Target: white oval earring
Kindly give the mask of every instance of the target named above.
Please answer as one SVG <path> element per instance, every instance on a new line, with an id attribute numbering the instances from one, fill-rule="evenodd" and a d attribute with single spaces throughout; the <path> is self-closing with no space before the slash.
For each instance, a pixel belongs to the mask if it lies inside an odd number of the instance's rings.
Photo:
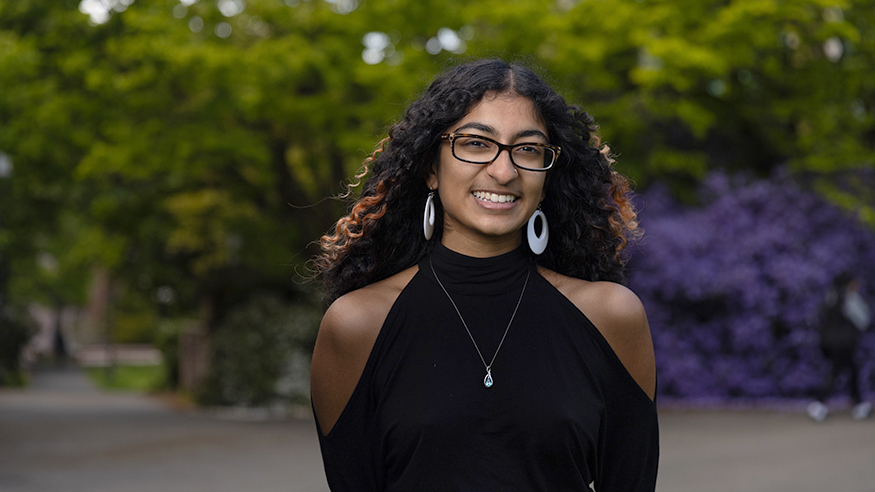
<path id="1" fill-rule="evenodd" d="M 547 246 L 549 237 L 548 224 L 545 214 L 541 211 L 539 207 L 533 214 L 528 221 L 527 228 L 527 236 L 529 247 L 535 255 L 539 255 L 543 253 Z M 535 229 L 535 222 L 539 217 L 541 221 L 541 234 L 536 236 Z"/>
<path id="2" fill-rule="evenodd" d="M 423 220 L 423 228 L 425 239 L 430 240 L 433 234 L 434 229 L 435 217 L 434 194 L 433 190 L 429 192 L 426 202 Z"/>

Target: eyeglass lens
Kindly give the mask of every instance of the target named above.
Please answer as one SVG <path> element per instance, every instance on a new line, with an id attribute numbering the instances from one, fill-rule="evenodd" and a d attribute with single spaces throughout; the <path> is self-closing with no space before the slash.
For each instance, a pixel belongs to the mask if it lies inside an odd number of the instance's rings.
<path id="1" fill-rule="evenodd" d="M 453 139 L 453 153 L 458 159 L 474 163 L 489 163 L 497 158 L 503 148 L 496 143 L 483 137 L 469 136 L 458 136 Z M 533 169 L 543 169 L 551 166 L 555 157 L 555 151 L 550 148 L 535 144 L 523 144 L 510 147 L 511 161 L 519 167 Z"/>

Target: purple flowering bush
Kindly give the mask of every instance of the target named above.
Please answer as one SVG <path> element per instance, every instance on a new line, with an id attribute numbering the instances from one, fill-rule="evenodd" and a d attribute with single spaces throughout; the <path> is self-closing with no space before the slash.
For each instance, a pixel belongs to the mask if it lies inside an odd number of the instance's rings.
<path id="1" fill-rule="evenodd" d="M 640 197 L 641 222 L 646 234 L 630 265 L 630 287 L 640 296 L 648 312 L 657 359 L 660 399 L 714 402 L 807 398 L 829 369 L 820 352 L 816 328 L 824 297 L 835 276 L 844 271 L 858 272 L 864 283 L 862 294 L 875 312 L 875 232 L 788 178 L 778 176 L 768 180 L 748 180 L 717 173 L 707 178 L 701 189 L 701 206 L 685 208 L 671 199 L 665 190 L 656 186 Z M 864 397 L 873 398 L 875 366 L 875 330 L 869 330 L 862 338 L 857 360 L 861 363 Z"/>

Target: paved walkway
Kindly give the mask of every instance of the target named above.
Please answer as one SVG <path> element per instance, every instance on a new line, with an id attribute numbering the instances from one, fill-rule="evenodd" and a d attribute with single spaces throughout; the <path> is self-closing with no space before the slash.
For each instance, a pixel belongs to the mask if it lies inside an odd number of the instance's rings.
<path id="1" fill-rule="evenodd" d="M 803 413 L 759 411 L 711 411 L 683 412 L 662 410 L 660 414 L 661 436 L 661 456 L 658 488 L 659 492 L 815 492 L 875 492 L 875 420 L 853 421 L 848 411 L 837 412 L 822 423 L 814 423 Z"/>
<path id="2" fill-rule="evenodd" d="M 172 410 L 165 402 L 147 396 L 99 392 L 77 369 L 34 372 L 31 388 L 21 391 L 0 390 L 0 492 L 237 492 L 244 491 L 327 492 L 314 426 L 311 420 L 253 421 L 225 418 L 208 413 Z"/>
<path id="3" fill-rule="evenodd" d="M 245 421 L 203 412 L 172 410 L 166 403 L 152 397 L 99 392 L 76 369 L 35 372 L 32 386 L 25 390 L 0 390 L 0 492 L 239 492 L 326 492 L 314 427 L 311 420 Z M 846 412 L 833 415 L 823 424 L 814 424 L 802 413 L 757 411 L 660 411 L 662 452 L 658 490 L 662 492 L 804 492 L 808 491 L 875 492 L 875 419 L 854 422 Z"/>

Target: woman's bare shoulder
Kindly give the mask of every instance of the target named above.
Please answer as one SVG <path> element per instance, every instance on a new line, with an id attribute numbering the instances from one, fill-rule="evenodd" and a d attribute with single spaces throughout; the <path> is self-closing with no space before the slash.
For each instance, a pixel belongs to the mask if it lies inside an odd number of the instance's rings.
<path id="1" fill-rule="evenodd" d="M 625 367 L 651 399 L 654 397 L 656 381 L 654 353 L 650 331 L 645 310 L 640 300 L 630 289 L 617 283 L 601 281 L 592 282 L 566 276 L 541 268 L 540 273 L 584 314 L 601 333 Z"/>
<path id="2" fill-rule="evenodd" d="M 333 332 L 340 331 L 339 335 L 351 336 L 355 337 L 376 335 L 370 332 L 379 331 L 388 313 L 398 296 L 417 272 L 419 267 L 415 266 L 387 278 L 346 294 L 335 300 L 325 312 L 320 328 Z"/>
<path id="3" fill-rule="evenodd" d="M 417 272 L 419 267 L 414 266 L 388 278 L 348 293 L 335 300 L 326 311 L 321 322 L 314 350 L 311 368 L 311 391 L 314 407 L 323 433 L 327 434 L 343 411 L 359 380 L 384 322 L 396 299 Z"/>

